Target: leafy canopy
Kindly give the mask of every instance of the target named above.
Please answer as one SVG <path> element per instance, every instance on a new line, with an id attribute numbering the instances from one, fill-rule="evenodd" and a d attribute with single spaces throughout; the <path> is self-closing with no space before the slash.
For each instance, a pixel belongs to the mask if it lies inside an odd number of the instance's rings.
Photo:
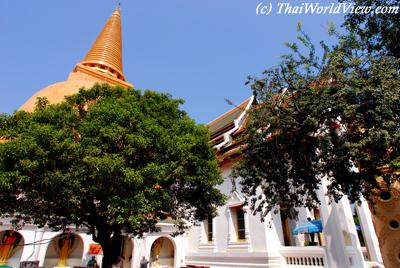
<path id="1" fill-rule="evenodd" d="M 362 196 L 369 197 L 374 189 L 379 188 L 376 178 L 381 176 L 388 185 L 398 179 L 394 171 L 400 164 L 400 91 L 399 59 L 373 55 L 363 49 L 363 42 L 354 34 L 339 36 L 339 44 L 330 48 L 322 42 L 323 54 L 322 59 L 316 55 L 314 45 L 305 33 L 301 32 L 299 36 L 300 45 L 296 43 L 287 44 L 293 52 L 283 57 L 280 66 L 265 71 L 262 78 L 249 78 L 254 94 L 259 104 L 251 111 L 247 129 L 245 133 L 247 148 L 243 153 L 242 160 L 236 168 L 234 176 L 241 177 L 242 190 L 250 199 L 250 205 L 254 213 L 261 212 L 261 219 L 269 212 L 279 207 L 292 218 L 296 216 L 295 207 L 316 207 L 319 203 L 316 192 L 325 177 L 328 182 L 328 194 L 332 200 L 339 200 L 345 193 L 351 201 L 356 201 Z"/>
<path id="2" fill-rule="evenodd" d="M 374 12 L 378 7 L 381 8 L 381 12 L 377 14 L 376 12 L 364 13 L 349 13 L 346 15 L 344 24 L 350 31 L 354 31 L 362 38 L 364 47 L 370 52 L 378 52 L 383 54 L 400 58 L 400 21 L 399 17 L 400 11 L 399 0 L 340 0 L 340 2 L 348 2 L 353 3 L 357 6 L 371 7 Z"/>
<path id="3" fill-rule="evenodd" d="M 95 85 L 94 87 L 67 98 L 65 103 L 50 106 L 45 99 L 39 99 L 35 113 L 19 111 L 10 116 L 2 116 L 0 120 L 0 136 L 7 138 L 8 142 L 0 143 L 0 215 L 12 215 L 18 221 L 30 221 L 41 226 L 46 225 L 56 229 L 63 229 L 71 224 L 87 227 L 96 241 L 101 243 L 103 247 L 112 235 L 116 236 L 124 232 L 137 235 L 156 230 L 155 223 L 170 216 L 182 231 L 188 223 L 203 219 L 209 213 L 215 211 L 215 207 L 223 204 L 224 196 L 214 187 L 222 181 L 214 153 L 208 144 L 209 137 L 206 129 L 193 121 L 178 107 L 183 101 L 173 99 L 168 95 L 150 91 L 126 90 L 105 85 Z"/>

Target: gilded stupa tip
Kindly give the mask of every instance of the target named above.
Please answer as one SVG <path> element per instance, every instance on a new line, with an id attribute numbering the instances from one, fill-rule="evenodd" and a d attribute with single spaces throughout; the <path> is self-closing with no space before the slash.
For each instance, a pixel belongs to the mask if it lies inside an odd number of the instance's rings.
<path id="1" fill-rule="evenodd" d="M 121 9 L 121 5 L 119 2 L 113 13 L 114 16 L 114 14 L 120 16 Z"/>
<path id="2" fill-rule="evenodd" d="M 97 37 L 91 48 L 81 63 L 82 65 L 87 66 L 119 79 L 125 81 L 122 63 L 122 38 L 121 29 L 120 6 L 119 4 Z"/>

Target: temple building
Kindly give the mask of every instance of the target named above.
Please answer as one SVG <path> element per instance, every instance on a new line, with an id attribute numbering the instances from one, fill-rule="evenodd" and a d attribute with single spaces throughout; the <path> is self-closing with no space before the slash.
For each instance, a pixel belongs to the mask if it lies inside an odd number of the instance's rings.
<path id="1" fill-rule="evenodd" d="M 143 256 L 153 264 L 151 267 L 175 268 L 188 267 L 230 268 L 269 267 L 328 267 L 332 268 L 369 267 L 380 267 L 382 260 L 370 210 L 365 201 L 360 205 L 350 204 L 345 197 L 338 203 L 330 203 L 326 196 L 326 184 L 318 192 L 321 204 L 316 210 L 300 209 L 298 221 L 285 218 L 279 214 L 270 213 L 263 223 L 259 217 L 249 213 L 239 185 L 230 179 L 233 164 L 239 159 L 240 144 L 237 138 L 244 129 L 248 110 L 254 105 L 254 97 L 250 97 L 245 101 L 208 124 L 211 138 L 210 142 L 216 151 L 220 164 L 220 168 L 225 180 L 218 188 L 229 197 L 226 204 L 218 209 L 218 216 L 201 222 L 199 226 L 193 226 L 186 234 L 175 237 L 169 236 L 174 230 L 173 224 L 167 221 L 159 223 L 160 232 L 147 234 L 142 238 L 126 236 L 121 249 L 121 262 L 116 267 L 138 268 Z M 26 225 L 22 230 L 14 231 L 8 219 L 1 219 L 0 232 L 0 267 L 84 267 L 94 257 L 100 265 L 102 257 L 101 249 L 84 230 L 67 234 L 53 231 L 48 228 L 39 228 L 33 225 Z M 129 88 L 134 86 L 125 80 L 122 62 L 122 44 L 120 11 L 118 7 L 108 20 L 87 54 L 81 62 L 76 65 L 67 80 L 48 86 L 34 94 L 20 109 L 30 112 L 34 110 L 37 97 L 46 97 L 51 104 L 63 101 L 64 97 L 76 93 L 83 87 L 89 88 L 96 83 L 107 83 Z M 313 236 L 298 230 L 310 220 L 317 223 L 318 229 Z"/>

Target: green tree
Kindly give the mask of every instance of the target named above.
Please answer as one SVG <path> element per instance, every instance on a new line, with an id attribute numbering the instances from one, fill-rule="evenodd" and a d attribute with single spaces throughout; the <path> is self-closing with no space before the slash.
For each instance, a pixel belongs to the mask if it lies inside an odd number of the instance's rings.
<path id="1" fill-rule="evenodd" d="M 322 43 L 325 52 L 321 60 L 316 55 L 314 46 L 306 34 L 302 33 L 298 38 L 309 51 L 306 55 L 296 42 L 288 45 L 294 53 L 284 56 L 280 67 L 266 70 L 263 78 L 251 78 L 253 92 L 259 104 L 252 110 L 245 135 L 247 148 L 243 153 L 242 160 L 235 170 L 235 175 L 242 177 L 243 192 L 251 199 L 251 207 L 254 212 L 261 212 L 262 218 L 279 205 L 290 216 L 296 216 L 295 207 L 314 207 L 319 205 L 315 190 L 321 186 L 321 178 L 326 177 L 329 181 L 328 194 L 334 200 L 338 200 L 345 194 L 354 202 L 362 196 L 369 198 L 373 190 L 379 188 L 376 178 L 381 176 L 388 185 L 398 180 L 394 170 L 399 167 L 400 145 L 400 87 L 399 62 L 396 58 L 374 56 L 362 50 L 362 42 L 354 35 L 341 36 L 338 45 L 331 49 Z M 382 167 L 388 167 L 388 172 L 382 172 Z M 258 192 L 260 186 L 263 192 Z"/>
<path id="2" fill-rule="evenodd" d="M 206 128 L 197 124 L 178 108 L 182 101 L 173 99 L 168 95 L 149 91 L 143 93 L 133 89 L 127 90 L 96 84 L 92 89 L 82 90 L 77 94 L 66 98 L 66 102 L 50 106 L 46 100 L 39 98 L 36 110 L 32 113 L 19 111 L 12 115 L 0 117 L 0 136 L 7 138 L 8 142 L 0 144 L 0 215 L 13 217 L 17 223 L 31 222 L 40 226 L 46 225 L 57 230 L 65 230 L 71 226 L 86 227 L 103 249 L 103 267 L 110 267 L 117 259 L 119 246 L 124 233 L 139 235 L 157 230 L 155 223 L 170 216 L 176 223 L 178 233 L 184 231 L 188 224 L 204 219 L 211 212 L 215 212 L 215 207 L 223 204 L 224 196 L 214 187 L 222 182 L 214 152 L 208 144 L 209 138 Z"/>
<path id="3" fill-rule="evenodd" d="M 357 6 L 361 6 L 372 7 L 372 12 L 366 14 L 364 13 L 349 13 L 346 15 L 344 24 L 349 30 L 354 31 L 363 39 L 363 44 L 366 49 L 371 52 L 378 52 L 395 57 L 400 58 L 400 21 L 399 17 L 400 11 L 400 5 L 398 0 L 340 0 L 340 2 L 346 2 L 355 4 Z M 387 11 L 378 13 L 374 12 L 377 7 L 384 8 L 380 11 Z"/>

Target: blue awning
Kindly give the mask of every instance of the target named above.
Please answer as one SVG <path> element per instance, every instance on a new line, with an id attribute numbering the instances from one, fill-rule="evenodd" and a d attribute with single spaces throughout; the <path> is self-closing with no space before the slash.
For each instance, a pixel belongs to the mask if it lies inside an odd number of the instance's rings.
<path id="1" fill-rule="evenodd" d="M 311 220 L 313 221 L 308 221 L 301 224 L 295 228 L 292 232 L 293 235 L 296 235 L 306 233 L 317 233 L 322 232 L 323 229 L 321 220 Z"/>

